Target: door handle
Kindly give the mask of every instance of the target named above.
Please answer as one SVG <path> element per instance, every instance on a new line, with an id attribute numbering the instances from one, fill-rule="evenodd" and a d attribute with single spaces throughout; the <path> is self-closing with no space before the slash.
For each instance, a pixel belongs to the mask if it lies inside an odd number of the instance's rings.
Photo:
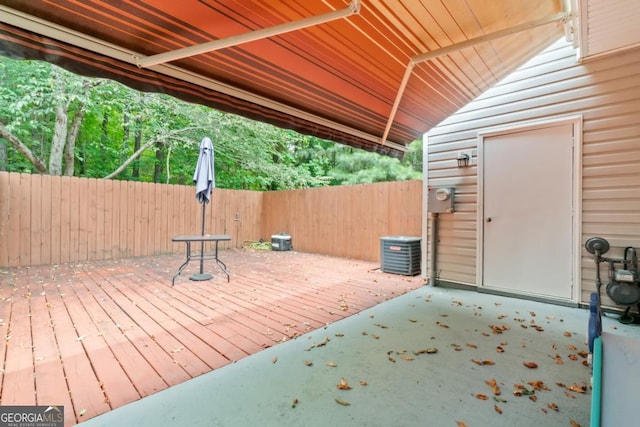
<path id="1" fill-rule="evenodd" d="M 492 222 L 492 218 L 490 217 L 486 217 L 486 222 Z"/>

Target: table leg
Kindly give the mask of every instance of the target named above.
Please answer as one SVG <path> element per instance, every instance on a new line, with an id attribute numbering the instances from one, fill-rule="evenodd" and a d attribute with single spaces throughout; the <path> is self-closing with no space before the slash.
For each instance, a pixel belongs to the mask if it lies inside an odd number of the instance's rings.
<path id="1" fill-rule="evenodd" d="M 226 274 L 228 283 L 230 280 L 230 276 L 228 270 L 227 272 L 226 264 L 219 259 L 218 254 L 218 243 L 219 243 L 216 239 L 215 246 L 215 260 L 217 264 L 224 273 Z"/>
<path id="2" fill-rule="evenodd" d="M 172 286 L 174 286 L 176 277 L 179 276 L 184 269 L 188 264 L 190 260 L 191 256 L 190 242 L 186 240 L 186 260 L 179 268 L 176 274 L 173 276 L 172 281 Z"/>

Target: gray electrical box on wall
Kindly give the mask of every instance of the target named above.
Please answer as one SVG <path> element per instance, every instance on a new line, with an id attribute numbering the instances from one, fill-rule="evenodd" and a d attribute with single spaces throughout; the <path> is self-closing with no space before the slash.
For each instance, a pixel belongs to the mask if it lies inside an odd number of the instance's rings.
<path id="1" fill-rule="evenodd" d="M 442 188 L 430 188 L 428 192 L 428 211 L 431 213 L 450 213 L 454 211 L 454 188 L 446 187 Z"/>

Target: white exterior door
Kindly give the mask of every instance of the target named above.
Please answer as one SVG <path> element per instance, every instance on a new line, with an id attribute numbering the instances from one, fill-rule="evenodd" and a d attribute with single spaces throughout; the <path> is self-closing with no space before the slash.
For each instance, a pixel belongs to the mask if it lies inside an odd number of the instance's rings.
<path id="1" fill-rule="evenodd" d="M 481 151 L 482 219 L 481 260 L 482 288 L 554 299 L 569 300 L 573 299 L 573 169 L 573 123 L 566 123 L 520 131 L 513 131 L 481 138 Z"/>

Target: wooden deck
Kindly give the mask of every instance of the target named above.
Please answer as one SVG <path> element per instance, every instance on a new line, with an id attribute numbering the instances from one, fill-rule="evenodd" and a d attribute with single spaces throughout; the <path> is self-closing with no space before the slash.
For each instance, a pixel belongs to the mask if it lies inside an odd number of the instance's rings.
<path id="1" fill-rule="evenodd" d="M 261 350 L 305 333 L 422 286 L 423 279 L 382 273 L 377 264 L 295 252 L 225 250 L 220 256 L 231 272 L 230 284 L 212 261 L 206 261 L 205 270 L 215 274 L 212 281 L 197 282 L 187 279 L 199 269 L 197 263 L 190 264 L 171 288 L 171 278 L 184 259 L 178 255 L 164 256 L 38 267 L 23 267 L 0 271 L 0 361 L 0 405 L 64 405 L 66 425 L 72 425 L 238 360 Z"/>

